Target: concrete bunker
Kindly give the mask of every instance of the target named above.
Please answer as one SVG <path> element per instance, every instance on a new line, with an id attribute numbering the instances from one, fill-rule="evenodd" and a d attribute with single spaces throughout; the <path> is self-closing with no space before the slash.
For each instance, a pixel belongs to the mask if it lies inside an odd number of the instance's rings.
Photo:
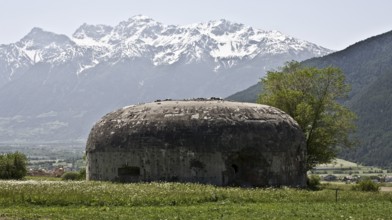
<path id="1" fill-rule="evenodd" d="M 305 168 L 306 148 L 302 131 L 292 118 L 278 109 L 264 105 L 216 100 L 186 100 L 182 101 L 162 101 L 125 107 L 106 115 L 94 125 L 89 136 L 86 149 L 87 157 L 87 180 L 123 181 L 128 182 L 153 181 L 169 181 L 205 183 L 224 186 L 230 185 L 237 186 L 304 186 L 306 182 L 306 172 Z"/>

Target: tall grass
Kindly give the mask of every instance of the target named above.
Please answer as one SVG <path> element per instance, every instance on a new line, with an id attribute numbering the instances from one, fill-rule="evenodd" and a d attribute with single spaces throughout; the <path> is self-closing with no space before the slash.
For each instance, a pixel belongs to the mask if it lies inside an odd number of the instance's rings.
<path id="1" fill-rule="evenodd" d="M 0 181 L 0 218 L 13 218 L 78 219 L 102 218 L 133 219 L 172 219 L 176 216 L 181 219 L 213 219 L 226 217 L 230 219 L 241 219 L 246 218 L 253 219 L 330 219 L 354 217 L 361 219 L 371 219 L 375 217 L 383 220 L 392 215 L 392 193 L 379 193 L 360 192 L 348 190 L 339 190 L 338 202 L 335 201 L 335 190 L 326 189 L 318 191 L 311 191 L 299 189 L 281 188 L 268 188 L 264 189 L 254 188 L 248 189 L 185 183 L 148 183 L 126 184 L 103 182 L 69 181 L 44 181 L 29 180 L 25 181 Z"/>
<path id="2" fill-rule="evenodd" d="M 185 183 L 147 183 L 123 184 L 104 182 L 97 182 L 75 181 L 70 182 L 52 181 L 0 181 L 0 205 L 6 206 L 19 204 L 23 205 L 27 204 L 44 205 L 74 205 L 97 206 L 154 206 L 177 205 L 191 205 L 209 202 L 215 202 L 222 201 L 234 203 L 271 203 L 310 202 L 314 203 L 321 202 L 335 201 L 335 194 L 334 190 L 310 191 L 297 189 L 281 188 L 252 189 L 215 187 L 217 186 Z M 377 194 L 371 196 L 367 193 L 347 191 L 341 191 L 339 194 L 339 201 L 344 202 L 368 202 L 373 200 L 382 201 L 391 201 L 391 195 L 383 193 Z"/>

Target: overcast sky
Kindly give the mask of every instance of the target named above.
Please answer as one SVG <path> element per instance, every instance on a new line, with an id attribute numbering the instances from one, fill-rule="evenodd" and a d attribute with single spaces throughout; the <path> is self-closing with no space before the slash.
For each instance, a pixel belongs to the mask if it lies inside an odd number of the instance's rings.
<path id="1" fill-rule="evenodd" d="M 82 23 L 115 25 L 122 21 L 139 14 L 148 16 L 167 25 L 172 24 L 179 25 L 203 22 L 219 19 L 225 19 L 257 28 L 267 30 L 278 30 L 286 34 L 315 43 L 334 50 L 339 50 L 366 38 L 392 30 L 392 0 L 273 0 L 267 1 L 259 0 L 123 0 L 5 0 L 1 2 L 0 25 L 0 44 L 6 44 L 16 42 L 24 36 L 34 27 L 40 27 L 45 30 L 70 36 Z"/>

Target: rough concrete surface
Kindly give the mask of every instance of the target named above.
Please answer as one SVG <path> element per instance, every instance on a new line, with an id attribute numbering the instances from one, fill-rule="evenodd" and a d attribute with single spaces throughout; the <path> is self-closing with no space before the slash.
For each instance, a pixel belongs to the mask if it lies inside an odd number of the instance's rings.
<path id="1" fill-rule="evenodd" d="M 106 115 L 93 127 L 89 136 L 86 149 L 87 155 L 87 180 L 125 181 L 129 182 L 150 181 L 163 181 L 196 182 L 218 185 L 253 186 L 304 186 L 306 181 L 305 168 L 306 148 L 302 131 L 294 120 L 284 112 L 270 106 L 248 103 L 231 102 L 220 100 L 187 100 L 183 101 L 162 101 L 125 107 Z"/>

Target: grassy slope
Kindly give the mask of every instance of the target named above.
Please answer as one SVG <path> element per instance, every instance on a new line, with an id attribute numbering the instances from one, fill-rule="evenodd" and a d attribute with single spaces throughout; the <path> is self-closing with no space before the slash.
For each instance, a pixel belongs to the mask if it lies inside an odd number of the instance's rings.
<path id="1" fill-rule="evenodd" d="M 363 166 L 356 163 L 352 162 L 342 159 L 336 158 L 337 159 L 333 159 L 330 163 L 326 164 L 321 164 L 316 167 L 326 167 L 330 168 L 339 167 L 343 168 L 356 167 L 363 167 Z"/>
<path id="2" fill-rule="evenodd" d="M 366 193 L 343 190 L 339 192 L 339 201 L 335 203 L 335 191 L 328 189 L 320 191 L 310 191 L 284 188 L 280 189 L 247 189 L 218 187 L 195 184 L 161 183 L 131 184 L 117 184 L 98 182 L 65 182 L 43 181 L 26 181 L 20 182 L 0 181 L 0 218 L 55 219 L 158 219 L 247 219 L 347 219 L 351 217 L 357 219 L 388 219 L 392 214 L 391 206 L 392 202 L 392 193 Z"/>

